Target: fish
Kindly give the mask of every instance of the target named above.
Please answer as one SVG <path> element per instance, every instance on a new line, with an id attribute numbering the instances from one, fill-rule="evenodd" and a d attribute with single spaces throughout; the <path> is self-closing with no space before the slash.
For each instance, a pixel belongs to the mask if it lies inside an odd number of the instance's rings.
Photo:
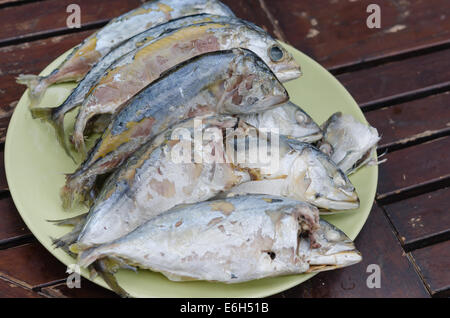
<path id="1" fill-rule="evenodd" d="M 262 194 L 282 196 L 307 202 L 321 208 L 321 214 L 341 213 L 359 207 L 359 199 L 355 188 L 345 174 L 334 163 L 328 156 L 312 145 L 275 134 L 264 134 L 254 130 L 255 128 L 241 122 L 238 128 L 228 134 L 226 138 L 228 156 L 233 163 L 249 173 L 253 177 L 251 181 L 241 183 L 227 192 L 220 194 L 219 197 L 248 194 Z M 260 156 L 263 145 L 267 145 L 267 158 Z M 245 147 L 245 156 L 241 153 Z M 251 157 L 252 153 L 257 155 Z"/>
<path id="2" fill-rule="evenodd" d="M 301 73 L 300 67 L 291 54 L 265 31 L 251 23 L 235 18 L 229 18 L 228 22 L 223 23 L 212 21 L 184 27 L 169 32 L 157 38 L 125 55 L 111 65 L 105 73 L 91 89 L 81 106 L 76 119 L 71 140 L 77 151 L 85 153 L 84 133 L 86 125 L 93 117 L 105 114 L 114 114 L 121 109 L 122 105 L 142 89 L 157 79 L 168 69 L 191 58 L 205 53 L 236 48 L 244 48 L 252 51 L 263 60 L 282 82 L 299 77 Z"/>
<path id="3" fill-rule="evenodd" d="M 375 153 L 378 142 L 381 138 L 378 133 L 377 129 L 366 123 L 362 123 L 358 121 L 351 115 L 338 112 L 334 114 L 322 125 L 324 135 L 319 148 L 325 153 L 329 155 L 339 168 L 347 174 L 351 174 L 367 164 L 376 164 L 376 160 L 371 158 L 371 154 Z"/>
<path id="4" fill-rule="evenodd" d="M 80 81 L 98 61 L 118 45 L 136 35 L 151 27 L 180 17 L 203 13 L 230 16 L 234 16 L 233 12 L 224 4 L 216 0 L 158 0 L 146 2 L 139 7 L 111 20 L 108 24 L 84 40 L 81 44 L 77 45 L 61 64 L 61 65 L 47 76 L 27 75 L 21 74 L 17 79 L 17 83 L 27 85 L 29 89 L 30 107 L 37 105 L 48 87 L 57 83 Z"/>
<path id="5" fill-rule="evenodd" d="M 92 87 L 103 76 L 110 66 L 119 58 L 159 37 L 165 33 L 184 26 L 192 25 L 210 21 L 223 22 L 229 21 L 229 17 L 206 14 L 199 14 L 180 18 L 153 27 L 127 40 L 113 49 L 96 63 L 83 79 L 79 81 L 76 87 L 67 98 L 60 106 L 52 108 L 44 107 L 38 107 L 31 109 L 33 117 L 48 121 L 55 128 L 57 139 L 64 148 L 69 156 L 71 155 L 65 141 L 64 126 L 64 118 L 67 113 L 81 105 Z M 104 124 L 98 125 L 101 122 L 97 121 L 95 129 L 102 131 L 107 127 L 108 122 L 107 118 L 100 118 L 104 120 Z"/>
<path id="6" fill-rule="evenodd" d="M 258 130 L 265 129 L 272 129 L 274 128 L 279 130 L 279 134 L 303 142 L 310 143 L 314 143 L 322 139 L 323 136 L 320 128 L 309 115 L 298 106 L 291 102 L 289 102 L 279 107 L 278 108 L 259 113 L 239 117 L 245 122 L 252 126 L 256 127 Z"/>
<path id="7" fill-rule="evenodd" d="M 75 224 L 75 230 L 55 242 L 56 247 L 68 247 L 76 242 L 78 251 L 94 247 L 122 237 L 147 221 L 178 205 L 194 203 L 210 199 L 221 191 L 230 189 L 235 185 L 251 178 L 246 173 L 234 168 L 226 157 L 223 140 L 224 131 L 235 126 L 237 122 L 236 118 L 224 116 L 189 119 L 169 129 L 138 150 L 117 170 L 109 177 L 86 217 L 81 220 L 82 225 Z M 205 137 L 201 141 L 201 147 L 195 146 L 192 150 L 192 144 L 197 133 L 201 133 Z M 189 152 L 189 156 L 183 160 L 177 160 L 176 155 L 183 151 Z M 219 138 L 206 138 L 206 132 Z M 200 126 L 196 127 L 196 121 L 200 121 Z M 212 160 L 206 160 L 206 155 L 210 156 Z M 194 161 L 195 157 L 204 159 Z"/>
<path id="8" fill-rule="evenodd" d="M 231 284 L 284 275 L 327 271 L 352 265 L 361 261 L 362 257 L 351 240 L 340 230 L 323 220 L 319 220 L 317 208 L 303 202 L 279 197 L 258 195 L 232 197 L 224 200 L 206 201 L 191 205 L 177 207 L 147 222 L 129 234 L 119 239 L 82 252 L 78 258 L 78 264 L 85 268 L 97 260 L 108 259 L 117 266 L 110 266 L 111 272 L 116 271 L 120 264 L 161 273 L 172 281 L 182 281 L 201 280 Z"/>
<path id="9" fill-rule="evenodd" d="M 70 207 L 74 201 L 87 199 L 98 175 L 108 173 L 116 168 L 135 151 L 158 134 L 184 119 L 217 114 L 230 115 L 237 115 L 262 111 L 279 106 L 289 100 L 289 96 L 285 88 L 265 63 L 253 52 L 243 49 L 235 49 L 208 53 L 191 59 L 173 68 L 162 77 L 144 89 L 125 105 L 115 116 L 103 134 L 89 153 L 88 157 L 74 173 L 67 176 L 66 183 L 61 192 L 64 208 Z"/>

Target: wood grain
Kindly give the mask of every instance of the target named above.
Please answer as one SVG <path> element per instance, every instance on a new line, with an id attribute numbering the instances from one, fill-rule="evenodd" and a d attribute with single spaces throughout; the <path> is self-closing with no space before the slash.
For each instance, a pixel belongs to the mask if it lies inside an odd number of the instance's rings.
<path id="1" fill-rule="evenodd" d="M 119 296 L 112 292 L 89 281 L 89 280 L 82 278 L 80 284 L 82 288 L 69 288 L 65 282 L 51 286 L 46 287 L 41 289 L 41 293 L 47 295 L 51 297 L 62 298 L 119 298 Z"/>
<path id="2" fill-rule="evenodd" d="M 7 182 L 5 169 L 4 162 L 4 152 L 2 151 L 0 151 L 0 193 L 8 190 L 8 186 Z"/>
<path id="3" fill-rule="evenodd" d="M 379 207 L 375 204 L 363 229 L 355 241 L 356 246 L 363 256 L 363 262 L 346 268 L 320 273 L 311 279 L 300 285 L 275 296 L 277 297 L 316 298 L 333 297 L 341 298 L 352 297 L 429 297 L 423 284 L 403 251 L 399 242 L 392 230 L 387 219 Z M 371 273 L 367 273 L 367 267 L 371 264 L 379 265 L 381 277 L 380 288 L 368 288 L 366 282 Z"/>
<path id="4" fill-rule="evenodd" d="M 274 27 L 270 20 L 265 13 L 260 4 L 259 0 L 247 0 L 243 1 L 229 0 L 220 0 L 225 4 L 234 12 L 236 16 L 240 18 L 254 23 L 268 32 L 272 35 L 279 38 L 281 37 L 274 28 Z"/>
<path id="5" fill-rule="evenodd" d="M 376 127 L 382 138 L 379 145 L 380 152 L 397 149 L 437 136 L 450 133 L 450 125 L 449 121 L 450 115 L 450 92 L 439 94 L 389 107 L 387 107 L 366 113 L 366 118 L 371 125 Z"/>
<path id="6" fill-rule="evenodd" d="M 403 98 L 407 96 L 442 87 L 448 87 L 450 84 L 450 49 L 436 52 L 403 60 L 385 64 L 375 67 L 336 76 L 348 90 L 363 109 L 390 102 L 391 100 Z"/>
<path id="7" fill-rule="evenodd" d="M 304 1 L 280 0 L 265 0 L 267 6 L 277 20 L 286 35 L 289 42 L 328 68 L 332 69 L 412 51 L 449 42 L 450 34 L 450 3 L 446 0 L 434 0 L 422 1 L 418 0 L 400 1 L 381 0 L 376 2 L 370 0 L 350 1 L 326 0 Z M 366 22 L 369 15 L 366 11 L 368 5 L 374 3 L 379 4 L 381 11 L 381 29 L 368 29 Z"/>
<path id="8" fill-rule="evenodd" d="M 65 11 L 68 5 L 74 3 L 72 0 L 48 0 L 44 2 L 35 2 L 15 7 L 5 8 L 0 11 L 0 18 L 3 27 L 0 30 L 0 43 L 7 43 L 13 40 L 15 41 L 29 37 L 42 36 L 46 34 L 68 30 L 66 23 L 67 18 L 70 14 Z M 142 3 L 138 0 L 99 0 L 95 1 L 85 0 L 78 0 L 76 3 L 80 6 L 81 12 L 81 23 L 82 27 L 106 22 L 111 19 L 139 6 Z"/>
<path id="9" fill-rule="evenodd" d="M 36 242 L 4 250 L 0 250 L 0 276 L 31 289 L 43 284 L 59 281 L 66 278 L 66 267 L 47 251 L 43 246 Z"/>
<path id="10" fill-rule="evenodd" d="M 4 243 L 8 242 L 12 240 L 20 238 L 30 234 L 30 232 L 26 226 L 23 222 L 11 198 L 5 198 L 0 200 L 0 246 Z"/>
<path id="11" fill-rule="evenodd" d="M 412 254 L 414 260 L 420 272 L 432 295 L 440 295 L 446 297 L 450 296 L 450 241 L 446 241 L 441 243 L 413 251 Z"/>
<path id="12" fill-rule="evenodd" d="M 424 185 L 448 179 L 450 175 L 450 166 L 448 163 L 450 148 L 450 137 L 445 137 L 390 153 L 385 157 L 388 161 L 379 166 L 379 183 L 377 193 L 377 200 L 383 200 L 390 196 L 398 195 L 402 192 L 410 190 L 416 187 L 423 187 Z"/>
<path id="13" fill-rule="evenodd" d="M 17 284 L 13 282 L 11 282 L 0 277 L 0 298 L 43 298 L 44 296 L 31 290 Z"/>

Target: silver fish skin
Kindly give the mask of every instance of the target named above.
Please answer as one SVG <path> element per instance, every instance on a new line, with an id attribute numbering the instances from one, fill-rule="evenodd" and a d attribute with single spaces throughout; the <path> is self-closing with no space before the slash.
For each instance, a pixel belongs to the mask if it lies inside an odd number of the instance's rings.
<path id="1" fill-rule="evenodd" d="M 73 50 L 69 56 L 64 60 L 62 64 L 49 75 L 42 77 L 35 75 L 21 75 L 17 78 L 17 82 L 28 86 L 31 103 L 31 108 L 39 103 L 47 88 L 52 84 L 73 81 L 80 81 L 96 63 L 118 45 L 127 40 L 151 27 L 180 17 L 204 13 L 214 14 L 212 15 L 235 16 L 229 8 L 219 1 L 215 0 L 156 0 L 146 2 L 141 6 L 122 15 L 113 19 L 104 27 L 87 38 Z"/>
<path id="2" fill-rule="evenodd" d="M 276 195 L 304 201 L 324 209 L 323 214 L 340 213 L 359 207 L 359 199 L 355 188 L 345 174 L 333 163 L 329 157 L 310 144 L 297 141 L 297 140 L 275 135 L 269 137 L 262 134 L 254 135 L 251 126 L 241 123 L 240 127 L 227 135 L 227 151 L 232 151 L 240 144 L 247 144 L 246 155 L 258 153 L 259 149 L 252 149 L 260 146 L 262 141 L 267 144 L 269 150 L 275 146 L 279 153 L 273 152 L 269 165 L 258 156 L 256 160 L 249 157 L 242 157 L 239 161 L 239 150 L 227 155 L 232 159 L 234 164 L 246 171 L 252 176 L 252 180 L 236 186 L 227 193 L 221 194 L 221 196 L 240 194 L 261 194 Z M 274 139 L 278 140 L 273 147 Z"/>
<path id="3" fill-rule="evenodd" d="M 287 91 L 263 61 L 252 52 L 242 49 L 235 49 L 231 51 L 222 51 L 206 54 L 188 61 L 172 69 L 163 77 L 143 90 L 124 106 L 120 112 L 115 116 L 103 135 L 91 150 L 89 156 L 75 173 L 67 177 L 66 185 L 62 190 L 63 205 L 68 208 L 76 197 L 86 198 L 97 176 L 108 172 L 116 168 L 138 148 L 149 141 L 160 132 L 185 119 L 203 115 L 212 115 L 216 114 L 235 115 L 257 112 L 276 107 L 286 102 L 289 98 Z"/>
<path id="4" fill-rule="evenodd" d="M 320 149 L 330 156 L 331 158 L 341 170 L 349 174 L 353 173 L 365 165 L 373 161 L 370 155 L 376 151 L 376 147 L 380 139 L 381 139 L 376 128 L 372 127 L 368 124 L 359 122 L 351 115 L 339 113 L 334 113 L 323 125 L 324 136 L 320 144 Z"/>
<path id="5" fill-rule="evenodd" d="M 322 139 L 323 136 L 320 128 L 309 115 L 298 106 L 291 102 L 289 102 L 277 108 L 256 114 L 241 116 L 240 118 L 247 123 L 255 127 L 259 130 L 264 129 L 270 130 L 275 128 L 278 129 L 280 135 L 295 139 L 302 142 L 310 143 L 314 143 Z"/>
<path id="6" fill-rule="evenodd" d="M 291 54 L 266 32 L 253 24 L 239 19 L 230 18 L 225 23 L 214 21 L 191 25 L 177 29 L 151 41 L 131 52 L 123 56 L 112 64 L 90 90 L 79 110 L 76 120 L 72 137 L 72 141 L 77 151 L 83 151 L 85 147 L 84 138 L 86 126 L 93 117 L 104 114 L 114 114 L 121 108 L 123 104 L 145 87 L 157 79 L 168 69 L 191 58 L 205 53 L 236 48 L 242 48 L 250 50 L 263 60 L 281 81 L 297 78 L 301 74 L 300 67 Z"/>
<path id="7" fill-rule="evenodd" d="M 95 203 L 90 210 L 87 219 L 77 240 L 78 251 L 106 243 L 119 238 L 129 233 L 140 225 L 177 205 L 199 202 L 212 198 L 221 191 L 229 189 L 233 186 L 245 180 L 249 180 L 249 176 L 244 172 L 234 169 L 225 156 L 225 152 L 222 137 L 218 140 L 203 140 L 202 148 L 210 154 L 214 153 L 214 161 L 199 163 L 189 160 L 185 163 L 174 160 L 172 154 L 184 148 L 183 142 L 191 142 L 194 138 L 194 119 L 190 119 L 168 130 L 140 149 L 127 160 L 107 181 Z M 236 119 L 231 117 L 203 118 L 203 128 L 200 132 L 216 133 L 218 137 L 223 135 L 222 130 L 233 127 L 236 123 Z M 172 139 L 180 129 L 189 130 L 189 135 L 184 134 L 181 139 Z M 204 154 L 196 147 L 193 151 L 191 158 Z"/>
<path id="8" fill-rule="evenodd" d="M 359 262 L 362 258 L 351 240 L 343 233 L 323 220 L 319 222 L 317 209 L 306 203 L 279 197 L 254 195 L 229 198 L 224 200 L 208 201 L 181 207 L 177 207 L 160 216 L 149 221 L 123 238 L 82 253 L 77 262 L 84 267 L 99 259 L 110 257 L 140 268 L 160 272 L 172 281 L 201 280 L 228 283 L 236 283 L 276 276 L 328 270 L 348 266 Z"/>
<path id="9" fill-rule="evenodd" d="M 143 32 L 138 34 L 114 48 L 94 65 L 82 80 L 78 83 L 76 87 L 61 105 L 55 108 L 35 108 L 31 109 L 33 117 L 46 120 L 52 124 L 55 128 L 58 141 L 67 149 L 64 138 L 64 120 L 65 114 L 82 104 L 86 96 L 95 84 L 106 72 L 113 63 L 121 57 L 155 39 L 165 33 L 184 26 L 202 23 L 209 21 L 215 21 L 221 23 L 230 22 L 230 17 L 207 14 L 199 14 L 197 15 L 183 17 L 155 26 Z"/>

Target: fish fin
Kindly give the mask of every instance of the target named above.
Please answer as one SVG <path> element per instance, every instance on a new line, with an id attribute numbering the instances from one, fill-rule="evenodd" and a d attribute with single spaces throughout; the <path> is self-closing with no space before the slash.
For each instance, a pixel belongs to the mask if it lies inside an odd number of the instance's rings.
<path id="1" fill-rule="evenodd" d="M 97 273 L 98 273 L 112 290 L 119 295 L 124 298 L 131 298 L 130 294 L 123 289 L 118 283 L 114 275 L 117 271 L 123 264 L 118 263 L 116 259 L 110 258 L 104 258 L 95 261 L 92 265 Z"/>
<path id="2" fill-rule="evenodd" d="M 57 220 L 48 220 L 46 221 L 56 224 L 54 225 L 63 226 L 68 225 L 75 226 L 86 219 L 88 213 L 86 213 L 73 217 L 65 219 Z"/>
<path id="3" fill-rule="evenodd" d="M 86 158 L 87 156 L 87 151 L 83 133 L 75 132 L 74 133 L 71 138 L 71 142 L 72 142 L 75 148 L 78 152 L 82 154 L 83 158 Z"/>
<path id="4" fill-rule="evenodd" d="M 71 225 L 75 227 L 68 233 L 57 239 L 52 238 L 52 243 L 55 248 L 60 248 L 73 257 L 76 258 L 76 253 L 70 250 L 70 246 L 76 242 L 84 226 L 87 215 L 87 213 L 74 217 L 62 220 L 48 220 L 48 222 L 52 222 L 56 225 L 61 226 Z"/>
<path id="5" fill-rule="evenodd" d="M 46 77 L 42 77 L 37 75 L 27 74 L 21 74 L 15 79 L 18 84 L 26 85 L 29 90 L 30 104 L 30 108 L 36 106 L 40 101 L 45 92 L 48 87 L 47 80 L 46 82 Z"/>
<path id="6" fill-rule="evenodd" d="M 64 115 L 55 117 L 54 115 L 57 108 L 48 108 L 40 107 L 31 109 L 32 117 L 36 119 L 40 119 L 49 123 L 54 127 L 57 139 L 60 144 L 63 148 L 67 155 L 75 162 L 75 159 L 71 153 L 67 142 L 66 141 L 64 127 Z"/>

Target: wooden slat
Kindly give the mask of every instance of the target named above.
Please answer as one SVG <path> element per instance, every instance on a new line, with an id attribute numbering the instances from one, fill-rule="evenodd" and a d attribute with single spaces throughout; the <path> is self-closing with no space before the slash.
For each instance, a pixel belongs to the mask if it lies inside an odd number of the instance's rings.
<path id="1" fill-rule="evenodd" d="M 360 263 L 346 268 L 320 273 L 306 282 L 289 290 L 275 296 L 276 297 L 316 298 L 333 297 L 429 297 L 424 285 L 403 251 L 398 240 L 393 232 L 387 219 L 379 207 L 375 204 L 363 229 L 355 241 L 356 246 L 362 254 L 364 260 Z M 376 264 L 380 266 L 381 282 L 381 288 L 368 288 L 366 282 L 370 274 L 366 272 L 369 264 Z"/>
<path id="2" fill-rule="evenodd" d="M 43 298 L 43 296 L 39 294 L 12 282 L 8 281 L 4 279 L 0 278 L 0 298 Z"/>
<path id="3" fill-rule="evenodd" d="M 385 64 L 375 67 L 336 76 L 341 82 L 350 92 L 361 107 L 366 108 L 376 105 L 382 105 L 394 99 L 404 98 L 409 95 L 422 93 L 422 92 L 450 86 L 450 49 Z"/>
<path id="4" fill-rule="evenodd" d="M 450 209 L 450 188 L 445 188 L 434 192 L 425 194 L 395 203 L 384 207 L 388 215 L 399 234 L 403 243 L 409 250 L 415 248 L 420 247 L 420 244 L 429 244 L 430 241 L 437 240 L 441 237 L 450 237 L 450 213 L 448 213 Z"/>
<path id="5" fill-rule="evenodd" d="M 406 146 L 433 136 L 444 134 L 450 132 L 449 117 L 450 119 L 450 92 L 439 94 L 425 98 L 369 112 L 365 114 L 367 119 L 371 125 L 377 128 L 382 138 L 379 145 L 382 153 L 386 149 L 391 150 Z"/>
<path id="6" fill-rule="evenodd" d="M 0 250 L 0 276 L 26 287 L 33 288 L 43 284 L 47 284 L 53 282 L 66 278 L 66 267 L 47 251 L 43 246 L 36 242 L 4 250 Z"/>
<path id="7" fill-rule="evenodd" d="M 0 151 L 0 192 L 8 190 L 8 186 L 7 182 L 5 169 L 4 162 L 4 152 L 2 151 Z"/>
<path id="8" fill-rule="evenodd" d="M 16 239 L 23 237 L 31 233 L 23 222 L 11 198 L 5 198 L 0 200 L 0 244 Z"/>
<path id="9" fill-rule="evenodd" d="M 368 61 L 449 42 L 450 38 L 450 2 L 446 0 L 423 0 L 397 1 L 381 0 L 375 2 L 371 0 L 349 1 L 327 0 L 303 1 L 281 0 L 264 0 L 286 35 L 289 42 L 327 67 L 334 68 L 351 65 L 364 61 Z M 367 5 L 377 3 L 381 8 L 381 29 L 369 29 L 365 23 L 369 15 L 366 11 Z"/>
<path id="10" fill-rule="evenodd" d="M 280 37 L 274 29 L 272 24 L 263 10 L 259 2 L 254 0 L 241 1 L 231 0 L 220 0 L 225 4 L 234 12 L 237 17 L 241 18 L 254 23 L 260 27 L 264 29 L 273 35 Z"/>
<path id="11" fill-rule="evenodd" d="M 49 1 L 25 4 L 17 7 L 6 8 L 0 11 L 0 21 L 2 21 L 2 27 L 0 30 L 0 44 L 23 38 L 39 36 L 54 32 L 59 32 L 67 29 L 66 20 L 69 15 L 66 11 L 68 5 L 74 3 L 72 0 L 47 0 Z M 108 21 L 113 18 L 139 6 L 142 3 L 138 0 L 130 0 L 126 1 L 120 0 L 99 0 L 95 1 L 85 0 L 80 0 L 76 2 L 81 7 L 81 21 L 82 27 Z"/>
<path id="12" fill-rule="evenodd" d="M 432 294 L 435 295 L 439 294 L 446 297 L 450 296 L 450 241 L 446 241 L 435 245 L 413 251 L 412 255 L 417 266 L 423 278 Z"/>
<path id="13" fill-rule="evenodd" d="M 43 288 L 41 290 L 42 293 L 51 297 L 66 298 L 119 298 L 119 296 L 114 293 L 87 280 L 82 278 L 80 284 L 82 288 L 74 288 L 70 289 L 66 284 L 67 283 L 62 283 L 55 285 Z"/>
<path id="14" fill-rule="evenodd" d="M 378 200 L 385 200 L 388 196 L 398 195 L 406 191 L 410 191 L 414 188 L 421 187 L 434 183 L 448 180 L 450 176 L 450 166 L 448 163 L 450 148 L 450 137 L 445 137 L 390 153 L 384 157 L 388 160 L 379 166 L 379 181 L 377 193 Z"/>

